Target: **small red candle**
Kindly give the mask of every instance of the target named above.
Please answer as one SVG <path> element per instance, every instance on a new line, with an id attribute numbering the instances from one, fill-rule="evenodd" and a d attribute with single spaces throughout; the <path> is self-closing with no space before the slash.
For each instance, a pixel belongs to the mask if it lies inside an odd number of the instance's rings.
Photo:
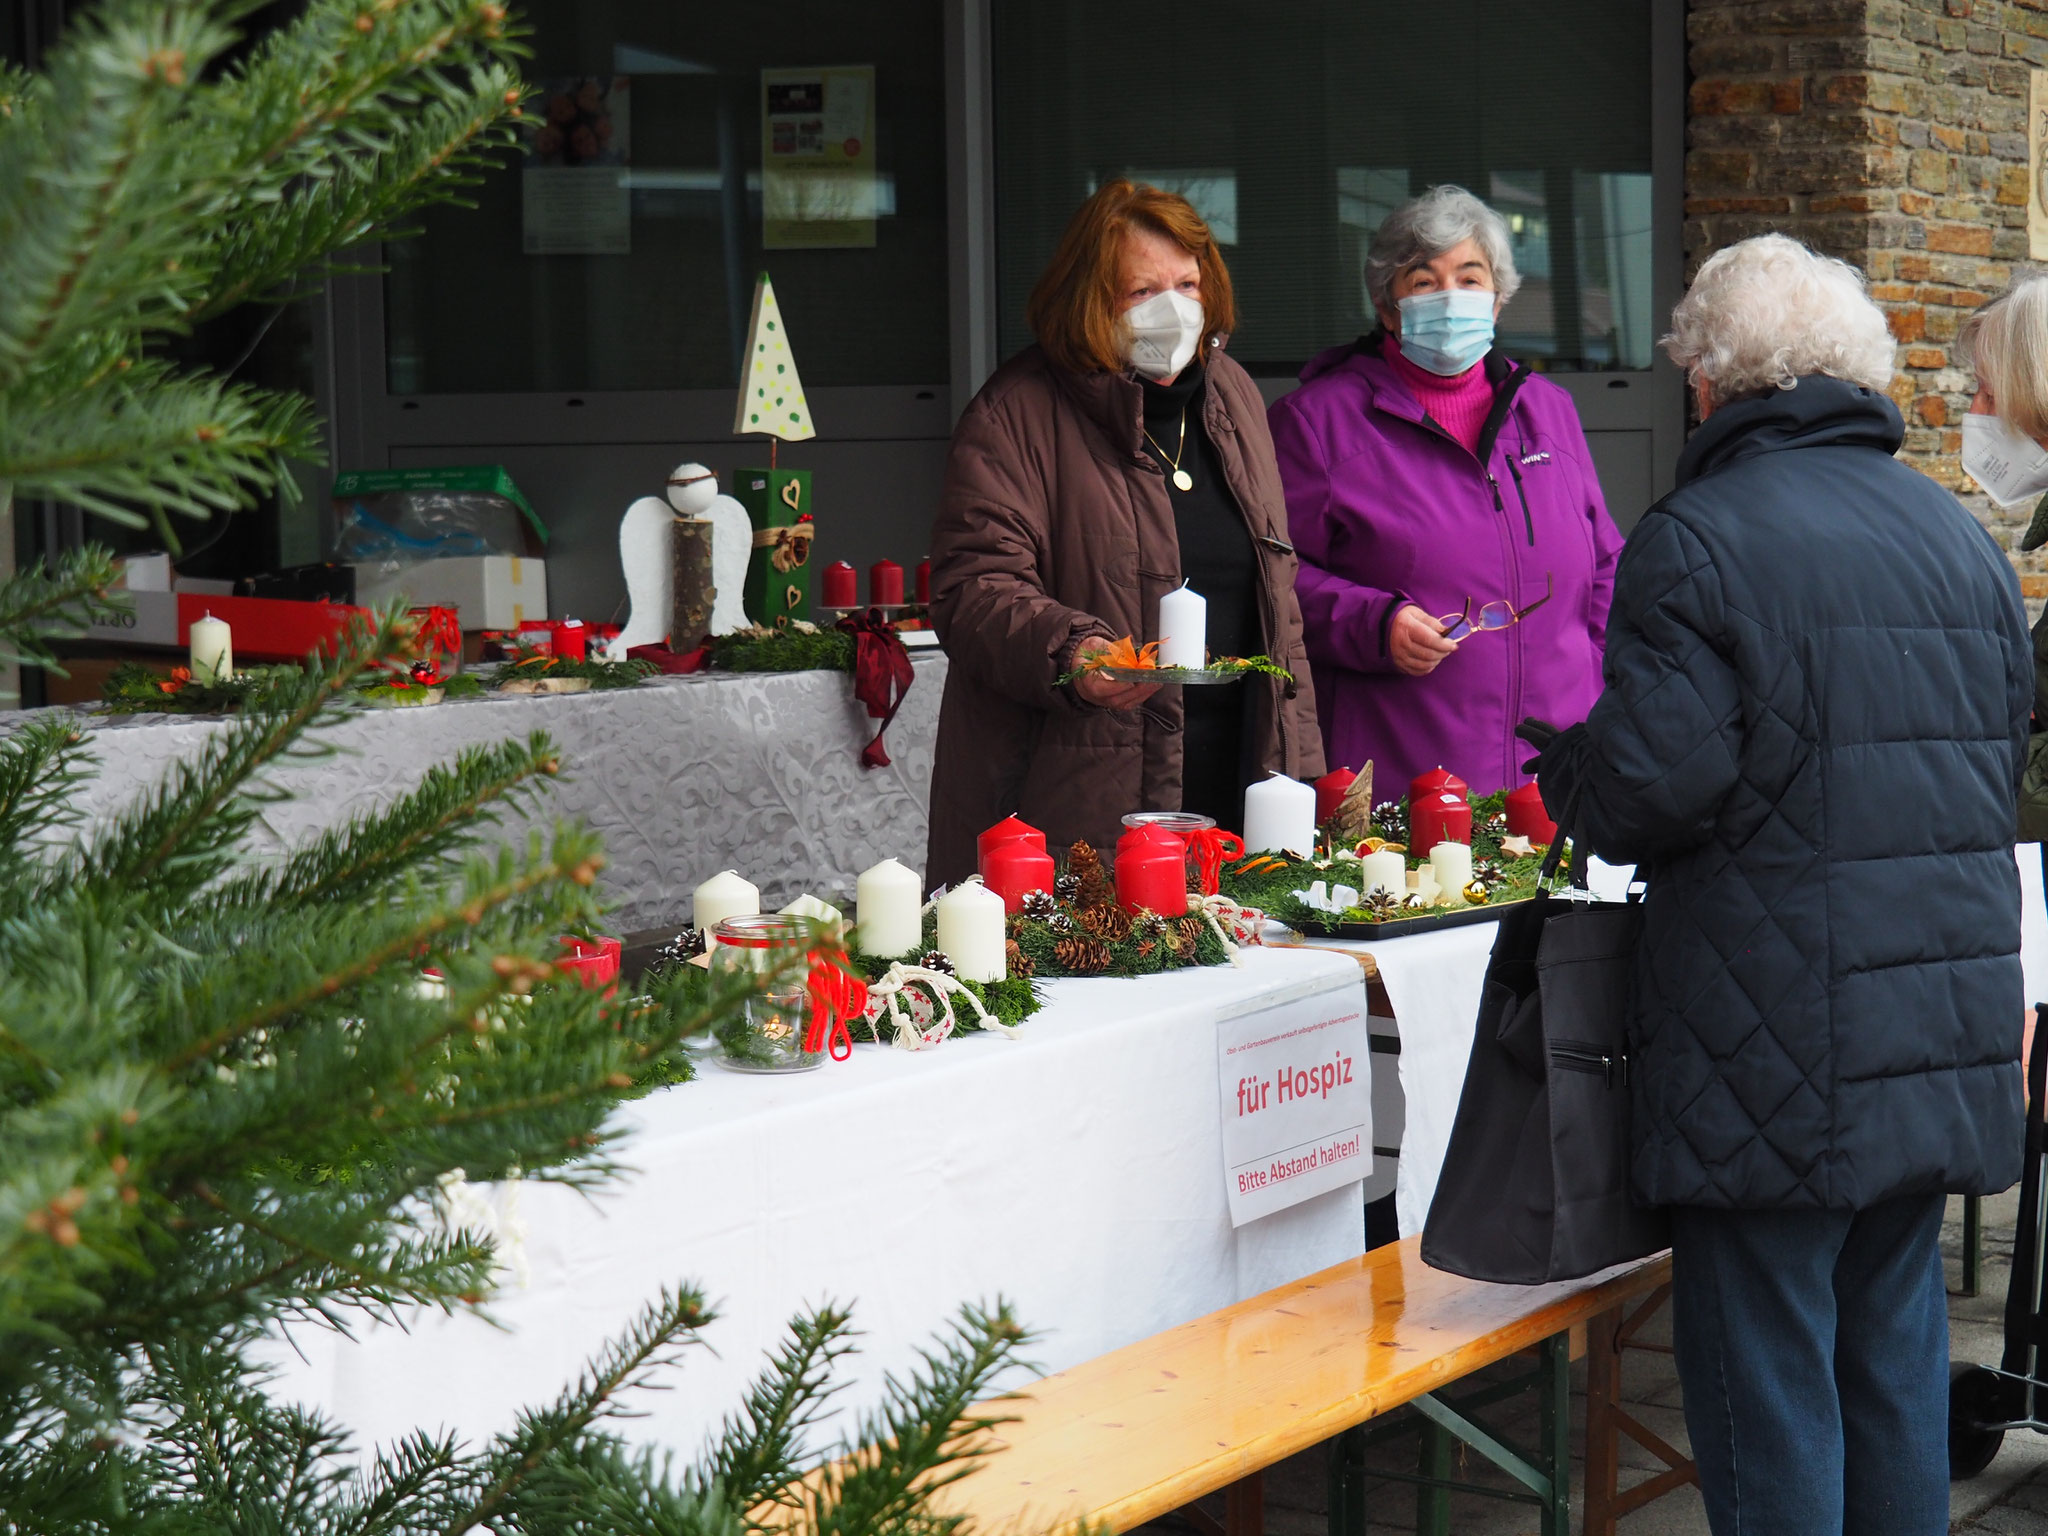
<path id="1" fill-rule="evenodd" d="M 822 607 L 850 609 L 858 605 L 858 572 L 849 562 L 842 560 L 833 563 L 824 569 L 822 583 Z"/>
<path id="2" fill-rule="evenodd" d="M 930 588 L 931 562 L 929 556 L 925 556 L 915 568 L 914 587 L 916 602 L 921 605 L 928 605 L 930 601 Z"/>
<path id="3" fill-rule="evenodd" d="M 1319 827 L 1335 817 L 1345 796 L 1357 778 L 1357 773 L 1347 768 L 1338 768 L 1314 782 L 1317 799 L 1316 818 Z"/>
<path id="4" fill-rule="evenodd" d="M 1531 843 L 1547 845 L 1555 839 L 1557 829 L 1554 820 L 1549 817 L 1537 784 L 1532 781 L 1508 793 L 1504 802 L 1508 834 L 1528 838 Z"/>
<path id="5" fill-rule="evenodd" d="M 559 659 L 587 660 L 588 627 L 579 621 L 572 620 L 551 625 L 552 654 Z"/>
<path id="6" fill-rule="evenodd" d="M 1409 797 L 1411 804 L 1432 793 L 1443 791 L 1448 791 L 1460 797 L 1469 797 L 1470 787 L 1467 782 L 1440 766 L 1413 779 L 1409 787 Z"/>
<path id="7" fill-rule="evenodd" d="M 1438 790 L 1411 801 L 1409 849 L 1414 857 L 1423 858 L 1440 842 L 1449 841 L 1470 844 L 1472 840 L 1473 809 L 1462 795 L 1446 790 Z"/>
<path id="8" fill-rule="evenodd" d="M 1024 842 L 1039 852 L 1046 852 L 1045 834 L 1014 815 L 1009 815 L 983 832 L 977 840 L 978 870 L 986 883 L 988 879 L 988 858 L 998 848 L 1013 842 Z"/>
<path id="9" fill-rule="evenodd" d="M 982 860 L 982 873 L 985 885 L 1003 898 L 1006 912 L 1014 914 L 1021 910 L 1023 897 L 1031 891 L 1052 891 L 1056 865 L 1049 854 L 1026 839 L 1019 839 L 995 846 Z"/>
<path id="10" fill-rule="evenodd" d="M 902 567 L 894 561 L 884 559 L 871 566 L 869 572 L 869 602 L 871 606 L 901 606 L 904 600 L 904 573 Z"/>
<path id="11" fill-rule="evenodd" d="M 1143 909 L 1165 916 L 1180 916 L 1187 910 L 1186 848 L 1180 838 L 1158 826 L 1144 825 L 1126 831 L 1117 843 L 1114 871 L 1118 902 L 1128 914 Z"/>

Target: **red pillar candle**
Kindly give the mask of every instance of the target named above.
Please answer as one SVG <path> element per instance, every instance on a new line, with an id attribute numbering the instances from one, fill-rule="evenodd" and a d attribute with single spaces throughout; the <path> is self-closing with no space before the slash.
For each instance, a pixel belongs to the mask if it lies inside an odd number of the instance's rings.
<path id="1" fill-rule="evenodd" d="M 1180 838 L 1158 826 L 1144 825 L 1127 830 L 1117 843 L 1114 873 L 1118 902 L 1128 914 L 1143 909 L 1165 916 L 1180 916 L 1187 911 L 1186 849 Z"/>
<path id="2" fill-rule="evenodd" d="M 884 559 L 871 566 L 869 572 L 869 602 L 871 606 L 901 606 L 904 600 L 904 573 L 902 567 L 894 561 Z"/>
<path id="3" fill-rule="evenodd" d="M 1463 798 L 1469 796 L 1470 787 L 1467 782 L 1440 766 L 1413 779 L 1409 787 L 1409 798 L 1412 805 L 1432 793 L 1447 791 Z"/>
<path id="4" fill-rule="evenodd" d="M 1018 839 L 993 847 L 981 861 L 983 879 L 986 886 L 1003 898 L 1006 913 L 1013 914 L 1020 912 L 1025 894 L 1035 891 L 1052 892 L 1056 865 L 1049 854 L 1026 839 Z"/>
<path id="5" fill-rule="evenodd" d="M 1554 820 L 1549 817 L 1537 784 L 1532 781 L 1509 792 L 1504 802 L 1508 834 L 1528 838 L 1531 843 L 1547 845 L 1555 839 L 1557 829 Z"/>
<path id="6" fill-rule="evenodd" d="M 1439 790 L 1411 801 L 1409 850 L 1417 858 L 1425 858 L 1438 843 L 1447 841 L 1471 844 L 1473 816 L 1471 805 L 1460 795 L 1447 790 Z"/>
<path id="7" fill-rule="evenodd" d="M 1347 768 L 1338 768 L 1315 781 L 1316 800 L 1316 820 L 1319 827 L 1336 816 L 1345 795 L 1357 779 L 1357 773 Z"/>
<path id="8" fill-rule="evenodd" d="M 588 627 L 581 622 L 571 620 L 555 624 L 551 628 L 553 655 L 560 659 L 587 660 Z"/>
<path id="9" fill-rule="evenodd" d="M 822 580 L 822 607 L 848 609 L 858 606 L 858 572 L 849 562 L 842 560 L 825 567 Z"/>
<path id="10" fill-rule="evenodd" d="M 928 605 L 930 601 L 930 588 L 931 562 L 929 556 L 922 558 L 915 568 L 914 577 L 914 589 L 916 602 L 921 605 Z"/>
<path id="11" fill-rule="evenodd" d="M 984 831 L 977 840 L 978 870 L 986 883 L 988 879 L 988 859 L 997 848 L 1015 842 L 1023 842 L 1041 853 L 1046 851 L 1045 834 L 1012 814 Z"/>

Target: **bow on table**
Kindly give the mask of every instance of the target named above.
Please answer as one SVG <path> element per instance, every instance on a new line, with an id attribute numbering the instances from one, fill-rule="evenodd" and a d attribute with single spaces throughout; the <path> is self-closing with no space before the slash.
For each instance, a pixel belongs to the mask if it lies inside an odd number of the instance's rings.
<path id="1" fill-rule="evenodd" d="M 1201 891 L 1204 896 L 1213 896 L 1219 893 L 1222 864 L 1244 857 L 1246 851 L 1241 838 L 1234 834 L 1210 826 L 1187 834 L 1187 845 L 1196 858 Z"/>
<path id="2" fill-rule="evenodd" d="M 847 1021 L 864 1016 L 868 1002 L 868 990 L 865 981 L 844 968 L 837 957 L 825 951 L 812 951 L 809 956 L 810 968 L 806 984 L 810 1005 L 810 1014 L 802 1048 L 807 1055 L 828 1049 L 834 1061 L 850 1058 L 852 1043 Z"/>
<path id="3" fill-rule="evenodd" d="M 905 647 L 879 611 L 871 608 L 857 616 L 850 613 L 842 616 L 834 627 L 854 635 L 856 647 L 853 674 L 854 697 L 867 708 L 870 717 L 881 722 L 872 741 L 861 751 L 860 760 L 864 767 L 872 768 L 891 765 L 882 739 L 914 680 L 913 667 Z"/>

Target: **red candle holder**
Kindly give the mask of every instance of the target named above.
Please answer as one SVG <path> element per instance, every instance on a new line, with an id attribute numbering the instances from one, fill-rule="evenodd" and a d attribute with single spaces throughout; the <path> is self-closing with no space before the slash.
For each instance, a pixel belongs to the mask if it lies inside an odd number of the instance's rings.
<path id="1" fill-rule="evenodd" d="M 985 886 L 1002 897 L 1007 914 L 1021 912 L 1024 895 L 1034 891 L 1052 892 L 1055 876 L 1055 862 L 1046 851 L 1021 838 L 995 846 L 980 862 Z"/>
<path id="2" fill-rule="evenodd" d="M 1556 823 L 1548 814 L 1537 784 L 1532 781 L 1509 792 L 1505 799 L 1505 813 L 1509 835 L 1526 837 L 1532 844 L 1548 844 L 1555 840 L 1557 830 Z"/>
<path id="3" fill-rule="evenodd" d="M 871 566 L 869 572 L 869 602 L 871 606 L 902 606 L 904 599 L 904 569 L 894 561 L 884 559 Z"/>
<path id="4" fill-rule="evenodd" d="M 1187 849 L 1182 839 L 1159 825 L 1146 824 L 1130 828 L 1118 839 L 1114 872 L 1118 902 L 1128 914 L 1146 909 L 1162 916 L 1180 916 L 1187 911 Z"/>
<path id="5" fill-rule="evenodd" d="M 986 830 L 977 838 L 978 870 L 986 884 L 988 876 L 988 859 L 995 850 L 1007 844 L 1022 841 L 1041 853 L 1046 852 L 1045 834 L 1011 814 Z"/>
<path id="6" fill-rule="evenodd" d="M 1339 767 L 1314 782 L 1317 799 L 1316 820 L 1319 827 L 1336 817 L 1345 795 L 1359 777 L 1353 770 Z"/>
<path id="7" fill-rule="evenodd" d="M 930 598 L 931 560 L 928 556 L 921 560 L 915 568 L 914 577 L 915 600 L 920 605 L 929 605 Z"/>
<path id="8" fill-rule="evenodd" d="M 826 567 L 822 574 L 822 607 L 849 609 L 858 606 L 858 572 L 848 561 L 840 560 Z"/>
<path id="9" fill-rule="evenodd" d="M 1413 856 L 1425 859 L 1438 843 L 1448 841 L 1470 844 L 1472 840 L 1473 812 L 1470 804 L 1460 795 L 1447 790 L 1439 790 L 1411 800 L 1409 850 Z"/>

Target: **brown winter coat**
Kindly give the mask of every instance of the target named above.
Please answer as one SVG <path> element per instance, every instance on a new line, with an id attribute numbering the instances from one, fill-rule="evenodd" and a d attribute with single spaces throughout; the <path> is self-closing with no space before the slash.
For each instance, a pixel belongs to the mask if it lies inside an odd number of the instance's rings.
<path id="1" fill-rule="evenodd" d="M 980 391 L 955 428 L 932 550 L 932 619 L 951 660 L 936 748 L 926 885 L 956 882 L 975 871 L 977 834 L 1011 812 L 1045 831 L 1053 849 L 1083 837 L 1107 852 L 1130 811 L 1180 807 L 1181 707 L 1177 689 L 1165 688 L 1137 710 L 1098 709 L 1056 683 L 1086 637 L 1155 639 L 1158 599 L 1181 580 L 1176 527 L 1162 468 L 1142 443 L 1142 386 L 1127 374 L 1068 374 L 1031 347 L 1003 366 Z M 1261 569 L 1260 604 L 1266 653 L 1295 674 L 1295 683 L 1255 676 L 1242 685 L 1256 690 L 1247 746 L 1257 767 L 1314 779 L 1323 767 L 1282 492 L 1261 396 L 1245 370 L 1218 351 L 1210 353 L 1203 421 L 1253 539 Z"/>

